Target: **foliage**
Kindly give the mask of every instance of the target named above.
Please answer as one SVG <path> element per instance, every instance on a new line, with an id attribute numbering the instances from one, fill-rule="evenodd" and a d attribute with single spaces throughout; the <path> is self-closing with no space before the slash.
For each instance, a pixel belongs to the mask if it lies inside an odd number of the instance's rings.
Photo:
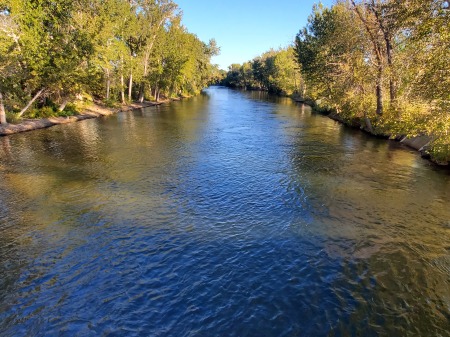
<path id="1" fill-rule="evenodd" d="M 433 139 L 429 152 L 439 161 L 449 161 L 450 124 L 449 120 L 450 104 L 450 68 L 448 64 L 448 52 L 450 48 L 450 11 L 442 8 L 442 2 L 431 0 L 421 1 L 375 0 L 345 1 L 341 0 L 328 9 L 320 5 L 314 7 L 306 27 L 300 30 L 295 39 L 295 47 L 296 58 L 306 84 L 306 95 L 313 100 L 320 100 L 321 106 L 336 111 L 343 120 L 352 121 L 356 118 L 361 120 L 361 125 L 375 133 L 382 133 L 395 137 L 401 135 L 411 136 L 428 135 Z"/>
<path id="2" fill-rule="evenodd" d="M 292 47 L 276 50 L 271 50 L 252 60 L 241 65 L 232 63 L 226 76 L 222 81 L 222 84 L 232 87 L 246 89 L 264 90 L 283 95 L 291 95 L 302 90 L 302 81 L 298 67 L 295 61 L 294 50 Z"/>
<path id="3" fill-rule="evenodd" d="M 16 124 L 20 122 L 21 120 L 18 116 L 18 114 L 17 113 L 8 111 L 7 113 L 6 111 L 6 118 L 8 123 Z"/>
<path id="4" fill-rule="evenodd" d="M 50 106 L 46 106 L 39 109 L 40 108 L 35 108 L 28 110 L 25 116 L 27 118 L 33 119 L 55 117 L 57 114 L 57 110 Z"/>
<path id="5" fill-rule="evenodd" d="M 211 57 L 220 51 L 213 39 L 207 45 L 181 25 L 181 13 L 173 0 L 80 0 L 76 1 L 68 0 L 55 1 L 49 0 L 2 0 L 0 14 L 0 90 L 2 102 L 7 111 L 17 110 L 25 117 L 44 117 L 54 115 L 68 115 L 76 113 L 75 109 L 66 102 L 76 102 L 76 98 L 83 94 L 111 103 L 161 95 L 170 96 L 181 91 L 188 94 L 197 92 L 207 85 L 218 71 L 217 67 L 210 64 Z"/>
<path id="6" fill-rule="evenodd" d="M 76 115 L 79 113 L 77 108 L 75 104 L 71 103 L 67 104 L 63 111 L 58 113 L 60 116 L 64 116 L 66 117 Z"/>

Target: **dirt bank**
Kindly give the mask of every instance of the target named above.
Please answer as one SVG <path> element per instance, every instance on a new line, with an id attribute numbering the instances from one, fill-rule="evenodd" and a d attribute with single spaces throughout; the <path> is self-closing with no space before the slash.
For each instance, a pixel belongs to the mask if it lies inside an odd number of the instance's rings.
<path id="1" fill-rule="evenodd" d="M 64 124 L 110 115 L 120 112 L 130 111 L 130 110 L 152 106 L 158 105 L 169 102 L 171 100 L 166 100 L 158 102 L 152 102 L 134 103 L 116 108 L 110 108 L 97 104 L 93 104 L 84 110 L 78 115 L 66 117 L 55 117 L 40 119 L 31 119 L 25 120 L 18 124 L 10 124 L 0 125 L 0 136 L 5 136 L 22 132 L 25 132 L 50 127 L 55 125 Z"/>

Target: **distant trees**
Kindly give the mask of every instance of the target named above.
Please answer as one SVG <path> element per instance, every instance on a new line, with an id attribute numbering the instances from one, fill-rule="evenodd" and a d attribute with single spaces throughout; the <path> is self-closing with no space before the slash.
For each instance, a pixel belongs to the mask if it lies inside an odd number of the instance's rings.
<path id="1" fill-rule="evenodd" d="M 289 95 L 299 91 L 302 87 L 302 81 L 298 67 L 295 61 L 294 48 L 288 47 L 277 50 L 271 50 L 254 59 L 243 64 L 232 64 L 225 78 L 222 82 L 225 85 L 232 87 L 247 89 L 267 90 L 267 91 L 283 95 Z"/>
<path id="2" fill-rule="evenodd" d="M 432 139 L 430 152 L 436 159 L 445 161 L 450 159 L 450 67 L 448 61 L 450 54 L 450 14 L 443 1 L 427 0 L 400 1 L 396 0 L 341 0 L 330 8 L 315 6 L 306 26 L 297 35 L 295 42 L 295 53 L 307 86 L 306 94 L 312 99 L 319 100 L 321 105 L 334 110 L 344 119 L 361 121 L 361 124 L 373 132 L 393 135 L 429 135 Z"/>
<path id="3" fill-rule="evenodd" d="M 67 103 L 80 96 L 91 96 L 109 102 L 139 100 L 175 95 L 196 93 L 210 82 L 219 70 L 209 62 L 211 57 L 220 51 L 213 39 L 207 45 L 181 25 L 181 15 L 177 5 L 171 0 L 63 0 L 59 1 L 41 0 L 0 0 L 0 123 L 5 123 L 6 111 L 15 112 L 17 117 L 26 116 L 30 108 L 50 106 L 56 114 L 66 108 Z"/>

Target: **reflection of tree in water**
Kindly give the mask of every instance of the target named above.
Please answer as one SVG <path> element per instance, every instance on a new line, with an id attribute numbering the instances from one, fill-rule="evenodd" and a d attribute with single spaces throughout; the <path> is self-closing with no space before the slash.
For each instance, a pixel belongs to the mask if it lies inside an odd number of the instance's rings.
<path id="1" fill-rule="evenodd" d="M 434 267 L 447 256 L 448 231 L 441 221 L 450 217 L 450 210 L 442 204 L 442 200 L 450 200 L 450 181 L 445 174 L 439 175 L 415 163 L 422 159 L 415 154 L 402 149 L 396 144 L 372 138 L 353 130 L 341 126 L 319 116 L 308 116 L 302 119 L 303 114 L 297 118 L 296 127 L 288 129 L 293 141 L 292 149 L 289 153 L 291 166 L 288 187 L 304 200 L 303 205 L 309 210 L 312 219 L 309 224 L 298 220 L 291 225 L 291 229 L 299 235 L 313 235 L 321 238 L 325 243 L 324 251 L 332 258 L 343 260 L 343 283 L 365 274 L 360 281 L 341 288 L 354 291 L 342 299 L 349 299 L 355 294 L 361 297 L 361 308 L 369 308 L 384 317 L 384 327 L 390 331 L 409 331 L 410 321 L 419 322 L 432 321 L 435 326 L 442 328 L 447 324 L 442 316 L 432 314 L 435 310 L 446 312 L 445 303 L 441 300 L 448 297 L 447 275 Z M 356 310 L 349 316 L 352 323 L 375 318 L 363 310 Z M 405 314 L 405 320 L 390 319 L 392 313 L 405 312 L 404 302 L 417 309 Z M 418 328 L 421 334 L 426 334 L 428 323 Z M 340 304 L 346 308 L 352 303 Z"/>
<path id="2" fill-rule="evenodd" d="M 12 138 L 0 138 L 0 149 L 1 155 L 0 174 L 2 185 L 0 193 L 0 245 L 2 249 L 0 260 L 0 298 L 3 302 L 22 278 L 29 276 L 28 283 L 39 279 L 43 271 L 36 270 L 32 263 L 52 247 L 59 247 L 72 233 L 81 231 L 80 225 L 91 225 L 107 217 L 116 221 L 133 219 L 130 210 L 138 214 L 144 212 L 138 208 L 148 205 L 157 209 L 164 209 L 164 200 L 155 198 L 159 194 L 164 194 L 164 187 L 156 182 L 164 176 L 166 171 L 176 169 L 179 156 L 188 156 L 183 147 L 174 147 L 173 143 L 184 144 L 195 142 L 207 117 L 202 108 L 207 101 L 204 97 L 188 102 L 181 102 L 159 108 L 121 114 L 105 119 L 82 122 L 16 136 Z M 141 185 L 136 186 L 136 181 L 142 181 Z M 155 115 L 149 121 L 148 114 Z M 133 154 L 132 148 L 140 149 Z M 53 243 L 48 240 L 58 241 Z"/>
<path id="3" fill-rule="evenodd" d="M 10 155 L 11 153 L 11 147 L 9 139 L 9 137 L 0 137 L 1 147 L 2 151 L 0 153 L 0 158 L 4 158 Z"/>
<path id="4" fill-rule="evenodd" d="M 35 228 L 35 224 L 34 220 L 26 210 L 27 206 L 26 198 L 20 193 L 9 189 L 8 172 L 0 171 L 0 180 L 2 184 L 0 191 L 0 276 L 0 301 L 3 313 L 9 309 L 8 304 L 14 303 L 14 298 L 15 290 L 19 282 L 30 282 L 24 276 L 31 268 L 34 259 L 41 254 L 41 246 L 32 237 L 31 233 Z M 2 317 L 2 328 L 11 322 L 6 317 Z"/>

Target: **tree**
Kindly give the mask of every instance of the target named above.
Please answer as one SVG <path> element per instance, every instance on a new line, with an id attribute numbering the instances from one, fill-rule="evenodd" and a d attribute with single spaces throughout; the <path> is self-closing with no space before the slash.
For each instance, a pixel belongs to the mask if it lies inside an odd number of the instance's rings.
<path id="1" fill-rule="evenodd" d="M 295 61 L 294 51 L 292 47 L 278 49 L 277 51 L 271 50 L 252 60 L 241 65 L 237 64 L 232 64 L 223 82 L 226 86 L 248 89 L 265 90 L 284 95 L 291 95 L 297 90 L 301 80 L 297 65 Z"/>
<path id="2" fill-rule="evenodd" d="M 271 82 L 271 87 L 273 91 L 285 95 L 289 96 L 298 91 L 301 80 L 297 65 L 295 61 L 295 56 L 293 47 L 286 47 L 288 48 L 281 49 L 277 51 L 273 58 L 273 65 L 274 71 L 272 75 Z"/>
<path id="3" fill-rule="evenodd" d="M 18 28 L 12 20 L 9 14 L 5 9 L 0 12 L 0 92 L 0 124 L 6 124 L 6 114 L 4 102 L 4 93 L 8 92 L 11 96 L 14 88 L 12 79 L 15 77 L 18 78 L 20 77 L 19 73 L 20 69 L 18 62 L 18 50 L 17 46 L 18 36 Z"/>
<path id="4" fill-rule="evenodd" d="M 432 0 L 422 1 L 378 0 L 346 1 L 339 1 L 330 8 L 315 6 L 306 26 L 296 35 L 295 46 L 296 57 L 308 87 L 307 95 L 316 100 L 320 100 L 321 105 L 336 112 L 345 120 L 353 124 L 360 123 L 372 132 L 394 136 L 403 135 L 413 136 L 426 134 L 432 138 L 430 153 L 436 158 L 450 158 L 450 131 L 449 104 L 450 73 L 447 61 L 450 42 L 449 11 L 443 8 L 441 2 Z"/>
<path id="5" fill-rule="evenodd" d="M 93 51 L 90 37 L 79 25 L 76 14 L 84 7 L 82 1 L 76 3 L 67 0 L 56 2 L 45 0 L 33 1 L 17 0 L 8 2 L 7 11 L 3 12 L 4 17 L 8 17 L 10 27 L 17 26 L 17 31 L 12 38 L 14 42 L 13 50 L 19 54 L 18 61 L 22 75 L 20 86 L 23 96 L 29 96 L 31 99 L 19 113 L 19 117 L 44 93 L 65 104 L 66 97 L 77 91 L 83 82 L 85 63 Z"/>
<path id="6" fill-rule="evenodd" d="M 128 99 L 135 97 L 142 101 L 145 95 L 150 96 L 152 90 L 158 98 L 160 92 L 170 95 L 181 90 L 191 93 L 197 92 L 209 82 L 218 71 L 211 63 L 211 57 L 220 51 L 214 39 L 205 44 L 181 25 L 181 15 L 176 4 L 171 0 L 60 0 L 0 0 L 0 122 L 4 122 L 6 111 L 17 111 L 19 117 L 26 114 L 35 115 L 36 106 L 56 114 L 65 109 L 67 103 L 84 94 L 109 101 L 120 99 L 123 104 L 126 100 L 125 90 L 128 84 Z"/>
<path id="7" fill-rule="evenodd" d="M 139 101 L 142 102 L 144 98 L 146 87 L 148 80 L 150 58 L 155 42 L 162 32 L 165 23 L 175 15 L 178 7 L 175 3 L 170 0 L 141 0 L 137 2 L 137 12 L 138 20 L 140 23 L 140 29 L 146 32 L 145 41 L 143 48 L 141 57 L 143 70 L 142 80 L 140 86 Z"/>

